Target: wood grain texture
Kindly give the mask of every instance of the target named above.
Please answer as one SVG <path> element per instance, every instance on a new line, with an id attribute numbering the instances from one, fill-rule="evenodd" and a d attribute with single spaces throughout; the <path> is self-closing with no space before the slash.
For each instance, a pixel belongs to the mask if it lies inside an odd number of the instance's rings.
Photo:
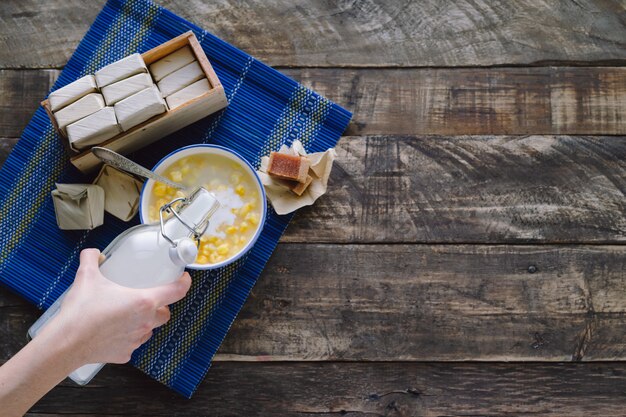
<path id="1" fill-rule="evenodd" d="M 343 137 L 337 147 L 338 159 L 331 174 L 328 194 L 319 199 L 314 206 L 300 209 L 282 238 L 283 242 L 302 242 L 357 243 L 362 242 L 412 243 L 416 242 L 433 243 L 613 243 L 626 242 L 626 137 L 529 136 L 525 137 L 479 136 L 447 137 L 375 137 Z M 15 140 L 0 140 L 0 149 L 9 148 Z"/>
<path id="2" fill-rule="evenodd" d="M 574 68 L 558 68 L 437 69 L 286 69 L 282 71 L 355 113 L 346 134 L 352 135 L 389 134 L 442 134 L 449 135 L 472 134 L 626 134 L 626 68 L 620 67 Z M 0 70 L 0 93 L 4 98 L 0 111 L 0 137 L 18 137 L 41 101 L 47 94 L 58 74 L 57 70 L 28 71 Z"/>
<path id="3" fill-rule="evenodd" d="M 593 1 L 589 0 L 540 2 L 525 0 L 515 2 L 478 0 L 443 3 L 437 0 L 415 2 L 374 0 L 346 0 L 337 2 L 297 0 L 248 1 L 228 0 L 209 2 L 200 0 L 186 1 L 166 0 L 158 3 L 271 65 L 292 66 L 479 66 L 552 62 L 623 62 L 626 58 L 626 12 L 623 2 L 616 0 Z M 43 68 L 64 66 L 105 1 L 51 0 L 43 3 L 35 0 L 11 0 L 0 3 L 0 65 L 4 68 Z"/>
<path id="4" fill-rule="evenodd" d="M 582 137 L 560 136 L 497 137 L 489 136 L 443 137 L 378 137 L 343 137 L 337 147 L 338 159 L 331 173 L 329 191 L 313 206 L 299 210 L 282 239 L 291 242 L 466 242 L 493 243 L 518 242 L 626 242 L 626 137 Z"/>
<path id="5" fill-rule="evenodd" d="M 347 134 L 584 134 L 626 134 L 626 68 L 620 67 L 573 68 L 569 67 L 533 68 L 393 69 L 284 69 L 285 73 L 332 100 L 352 111 L 354 115 Z"/>
<path id="6" fill-rule="evenodd" d="M 322 245 L 280 244 L 231 329 L 216 358 L 220 361 L 466 361 L 589 361 L 626 359 L 626 345 L 622 336 L 626 330 L 626 281 L 626 246 L 493 246 L 471 245 Z M 3 290 L 0 295 L 0 328 L 4 336 L 0 341 L 0 359 L 6 359 L 24 344 L 27 329 L 38 315 L 35 309 Z"/>
<path id="7" fill-rule="evenodd" d="M 18 139 L 16 138 L 1 138 L 0 136 L 0 168 L 10 153 L 13 148 L 17 143 Z"/>
<path id="8" fill-rule="evenodd" d="M 0 105 L 0 137 L 19 137 L 43 99 L 48 93 L 59 73 L 57 70 L 0 70 Z"/>
<path id="9" fill-rule="evenodd" d="M 572 364 L 469 364 L 377 363 L 219 363 L 214 365 L 192 400 L 184 399 L 130 367 L 107 367 L 87 386 L 82 389 L 67 383 L 54 389 L 26 415 L 32 417 L 57 417 L 71 415 L 109 417 L 123 415 L 159 417 L 224 416 L 369 417 L 376 416 L 403 417 L 531 415 L 585 417 L 592 415 L 603 416 L 623 416 L 626 387 L 626 363 Z"/>

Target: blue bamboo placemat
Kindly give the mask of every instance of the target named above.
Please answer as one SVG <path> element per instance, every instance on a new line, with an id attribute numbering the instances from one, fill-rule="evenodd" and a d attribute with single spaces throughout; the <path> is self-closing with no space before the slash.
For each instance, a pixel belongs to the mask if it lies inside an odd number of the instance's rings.
<path id="1" fill-rule="evenodd" d="M 147 0 L 109 0 L 62 72 L 53 90 L 134 52 L 144 52 L 189 30 L 194 32 L 224 86 L 229 103 L 226 109 L 179 131 L 134 154 L 130 157 L 149 167 L 172 150 L 193 143 L 214 143 L 234 149 L 255 166 L 259 165 L 260 157 L 296 139 L 301 140 L 309 152 L 318 152 L 334 146 L 350 120 L 349 112 L 205 31 Z M 84 176 L 71 166 L 44 110 L 40 106 L 0 172 L 0 282 L 41 308 L 47 308 L 71 283 L 78 265 L 78 254 L 83 248 L 94 247 L 104 249 L 113 238 L 137 222 L 124 223 L 107 214 L 104 225 L 92 231 L 62 231 L 57 228 L 50 193 L 56 183 L 90 182 L 94 178 Z M 192 273 L 193 286 L 186 298 L 172 307 L 172 320 L 156 331 L 152 339 L 134 353 L 131 362 L 142 371 L 187 397 L 191 396 L 209 369 L 213 357 L 290 220 L 291 216 L 279 216 L 270 208 L 263 232 L 252 250 L 235 264 L 216 271 Z"/>

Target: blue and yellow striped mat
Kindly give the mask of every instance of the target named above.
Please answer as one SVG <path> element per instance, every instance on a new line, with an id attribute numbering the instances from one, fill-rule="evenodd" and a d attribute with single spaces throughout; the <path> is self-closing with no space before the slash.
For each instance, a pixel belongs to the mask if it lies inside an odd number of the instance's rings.
<path id="1" fill-rule="evenodd" d="M 110 0 L 101 12 L 61 74 L 53 90 L 134 52 L 144 52 L 188 30 L 193 30 L 225 88 L 229 105 L 226 109 L 179 131 L 129 156 L 145 166 L 151 166 L 172 150 L 193 143 L 214 143 L 234 149 L 257 167 L 261 156 L 299 138 L 310 152 L 321 151 L 334 146 L 350 120 L 349 112 L 205 31 L 147 0 Z M 62 231 L 57 228 L 50 194 L 55 182 L 72 183 L 90 181 L 70 165 L 43 109 L 39 108 L 0 172 L 0 282 L 43 309 L 48 307 L 71 283 L 78 265 L 78 254 L 83 248 L 94 247 L 104 249 L 113 238 L 136 222 L 124 223 L 106 214 L 105 225 L 92 231 Z M 253 249 L 235 264 L 216 271 L 194 272 L 192 289 L 184 300 L 172 306 L 172 320 L 156 331 L 152 339 L 134 353 L 131 362 L 142 371 L 187 397 L 191 396 L 210 367 L 212 359 L 292 216 L 277 216 L 270 207 L 266 226 Z"/>

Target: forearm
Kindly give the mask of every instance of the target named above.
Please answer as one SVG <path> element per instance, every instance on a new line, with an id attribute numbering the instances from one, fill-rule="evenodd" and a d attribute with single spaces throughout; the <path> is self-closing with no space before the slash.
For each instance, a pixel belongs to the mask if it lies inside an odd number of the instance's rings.
<path id="1" fill-rule="evenodd" d="M 80 366 L 72 353 L 73 347 L 68 339 L 59 337 L 50 328 L 49 331 L 43 331 L 12 358 L 0 368 L 0 409 L 3 417 L 21 416 L 52 388 L 64 379 L 67 375 Z"/>

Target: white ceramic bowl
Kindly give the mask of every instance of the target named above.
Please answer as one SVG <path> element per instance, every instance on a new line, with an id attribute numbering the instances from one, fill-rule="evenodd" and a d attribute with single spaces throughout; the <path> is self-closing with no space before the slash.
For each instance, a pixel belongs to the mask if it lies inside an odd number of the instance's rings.
<path id="1" fill-rule="evenodd" d="M 219 268 L 229 264 L 237 260 L 252 248 L 259 236 L 266 220 L 267 204 L 265 191 L 260 179 L 254 169 L 245 159 L 235 152 L 222 146 L 205 144 L 198 144 L 181 148 L 172 152 L 159 161 L 152 169 L 155 172 L 162 175 L 167 168 L 182 158 L 192 155 L 203 154 L 209 154 L 222 156 L 236 163 L 253 177 L 256 190 L 259 194 L 262 206 L 261 216 L 253 236 L 247 244 L 237 253 L 231 257 L 219 263 L 213 264 L 201 264 L 195 263 L 187 266 L 188 268 L 198 270 L 206 270 Z M 141 223 L 148 223 L 148 218 L 149 198 L 152 193 L 152 189 L 156 182 L 153 180 L 147 180 L 142 189 L 140 197 L 140 204 L 139 211 Z"/>

